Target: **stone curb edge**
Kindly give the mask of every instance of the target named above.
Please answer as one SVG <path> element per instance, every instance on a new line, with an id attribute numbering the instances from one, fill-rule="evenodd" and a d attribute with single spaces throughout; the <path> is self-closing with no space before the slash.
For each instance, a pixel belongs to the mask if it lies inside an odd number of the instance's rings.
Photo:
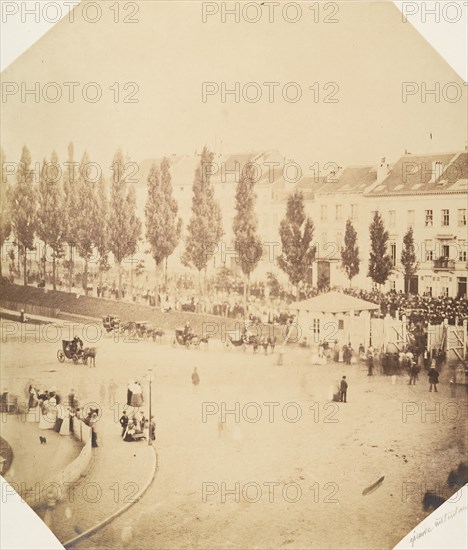
<path id="1" fill-rule="evenodd" d="M 158 470 L 158 456 L 155 447 L 151 445 L 153 461 L 152 471 L 146 484 L 137 494 L 132 502 L 128 503 L 120 509 L 89 529 L 62 544 L 66 548 L 71 547 L 78 542 L 101 529 L 119 516 L 140 500 L 152 484 Z"/>

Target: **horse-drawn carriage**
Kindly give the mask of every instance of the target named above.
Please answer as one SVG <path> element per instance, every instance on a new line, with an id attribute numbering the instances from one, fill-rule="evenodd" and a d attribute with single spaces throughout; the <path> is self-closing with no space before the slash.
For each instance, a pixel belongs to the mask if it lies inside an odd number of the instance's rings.
<path id="1" fill-rule="evenodd" d="M 145 321 L 130 321 L 120 325 L 120 332 L 123 334 L 127 334 L 128 336 L 142 338 L 146 338 L 152 330 L 151 324 Z"/>
<path id="2" fill-rule="evenodd" d="M 173 341 L 174 347 L 178 342 L 178 344 L 187 348 L 193 347 L 198 348 L 202 342 L 208 346 L 209 336 L 205 336 L 201 337 L 193 332 L 188 332 L 183 328 L 175 328 L 175 337 Z"/>
<path id="3" fill-rule="evenodd" d="M 136 321 L 134 324 L 134 329 L 138 337 L 144 339 L 152 336 L 153 331 L 153 327 L 152 324 L 146 321 Z"/>
<path id="4" fill-rule="evenodd" d="M 102 319 L 104 328 L 108 333 L 112 331 L 118 331 L 120 328 L 120 319 L 117 317 L 113 315 L 105 315 Z"/>
<path id="5" fill-rule="evenodd" d="M 225 344 L 226 348 L 232 346 L 237 348 L 241 347 L 245 352 L 248 346 L 252 346 L 254 354 L 256 353 L 260 347 L 262 347 L 266 356 L 268 352 L 268 348 L 270 348 L 272 354 L 275 348 L 276 342 L 276 337 L 264 337 L 262 338 L 255 335 L 249 335 L 243 334 L 239 339 L 235 339 L 228 335 L 228 339 Z"/>
<path id="6" fill-rule="evenodd" d="M 145 339 L 151 338 L 155 341 L 160 340 L 164 333 L 161 329 L 155 328 L 153 326 L 150 322 L 144 321 L 131 321 L 120 325 L 120 332 L 134 338 Z"/>
<path id="7" fill-rule="evenodd" d="M 83 347 L 83 342 L 78 337 L 70 341 L 62 340 L 62 349 L 57 350 L 57 358 L 62 364 L 67 359 L 72 360 L 76 365 L 81 360 L 83 364 L 87 364 L 89 358 L 92 359 L 93 364 L 95 364 L 96 348 L 92 347 Z"/>

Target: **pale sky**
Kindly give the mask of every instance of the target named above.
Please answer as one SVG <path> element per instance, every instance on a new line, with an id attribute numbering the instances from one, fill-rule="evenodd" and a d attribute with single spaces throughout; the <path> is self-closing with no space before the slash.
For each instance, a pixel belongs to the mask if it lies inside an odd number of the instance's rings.
<path id="1" fill-rule="evenodd" d="M 288 23 L 277 9 L 274 22 L 269 24 L 266 10 L 258 23 L 235 22 L 232 16 L 223 24 L 220 12 L 202 23 L 201 2 L 144 2 L 139 2 L 138 23 L 114 23 L 111 2 L 101 2 L 102 18 L 94 24 L 85 21 L 78 5 L 73 24 L 66 17 L 2 73 L 2 82 L 32 88 L 39 81 L 41 92 L 47 82 L 58 82 L 63 95 L 59 103 L 36 102 L 30 94 L 22 104 L 20 91 L 2 103 L 2 142 L 8 160 L 18 161 L 23 144 L 29 145 L 34 161 L 56 149 L 61 160 L 65 160 L 68 141 L 73 140 L 78 158 L 86 147 L 91 158 L 108 166 L 119 145 L 136 161 L 173 153 L 192 153 L 206 144 L 221 147 L 223 153 L 272 148 L 301 163 L 305 170 L 314 163 L 375 164 L 384 156 L 394 161 L 407 149 L 413 153 L 457 150 L 466 147 L 467 91 L 460 77 L 408 23 L 403 23 L 401 14 L 393 4 L 385 2 L 340 2 L 336 14 L 322 10 L 317 24 L 308 3 L 302 3 L 302 18 L 296 23 Z M 218 88 L 257 82 L 263 95 L 257 103 L 235 102 L 231 94 L 223 104 L 220 92 L 202 101 L 202 82 L 214 82 Z M 134 88 L 121 89 L 128 81 L 138 84 L 137 103 L 114 102 L 114 91 L 108 88 L 118 81 L 122 98 Z M 438 104 L 431 95 L 422 103 L 423 81 L 430 90 L 437 84 L 452 98 L 458 89 L 465 95 L 452 104 L 441 94 Z M 102 88 L 102 99 L 94 104 L 81 99 L 84 84 L 94 81 Z M 303 95 L 297 103 L 288 103 L 280 93 L 288 82 L 298 83 Z M 402 102 L 402 82 L 413 82 L 418 92 Z M 76 102 L 70 103 L 64 82 L 78 82 Z M 280 82 L 275 89 L 275 102 L 269 103 L 266 82 Z M 324 103 L 325 95 L 336 90 L 337 103 Z M 320 94 L 317 104 L 309 87 L 316 83 Z M 327 16 L 337 19 L 338 23 L 323 23 Z M 337 84 L 324 88 L 330 82 Z"/>

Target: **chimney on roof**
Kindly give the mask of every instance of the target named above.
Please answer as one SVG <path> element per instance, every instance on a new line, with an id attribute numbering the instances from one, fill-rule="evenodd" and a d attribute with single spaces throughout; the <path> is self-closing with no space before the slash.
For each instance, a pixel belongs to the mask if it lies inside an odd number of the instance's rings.
<path id="1" fill-rule="evenodd" d="M 377 167 L 377 182 L 379 183 L 383 181 L 387 176 L 390 170 L 389 169 L 389 165 L 386 161 L 386 157 L 383 157 Z"/>
<path id="2" fill-rule="evenodd" d="M 429 182 L 430 183 L 434 183 L 438 181 L 442 175 L 442 174 L 444 170 L 444 166 L 442 162 L 440 161 L 433 161 L 432 166 L 431 178 Z"/>

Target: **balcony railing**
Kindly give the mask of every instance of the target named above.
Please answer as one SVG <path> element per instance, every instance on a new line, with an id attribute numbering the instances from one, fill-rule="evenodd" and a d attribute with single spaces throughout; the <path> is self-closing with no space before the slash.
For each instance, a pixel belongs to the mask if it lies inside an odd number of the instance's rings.
<path id="1" fill-rule="evenodd" d="M 442 270 L 453 271 L 455 268 L 455 260 L 451 260 L 446 258 L 440 258 L 435 260 L 434 261 L 434 270 Z"/>

